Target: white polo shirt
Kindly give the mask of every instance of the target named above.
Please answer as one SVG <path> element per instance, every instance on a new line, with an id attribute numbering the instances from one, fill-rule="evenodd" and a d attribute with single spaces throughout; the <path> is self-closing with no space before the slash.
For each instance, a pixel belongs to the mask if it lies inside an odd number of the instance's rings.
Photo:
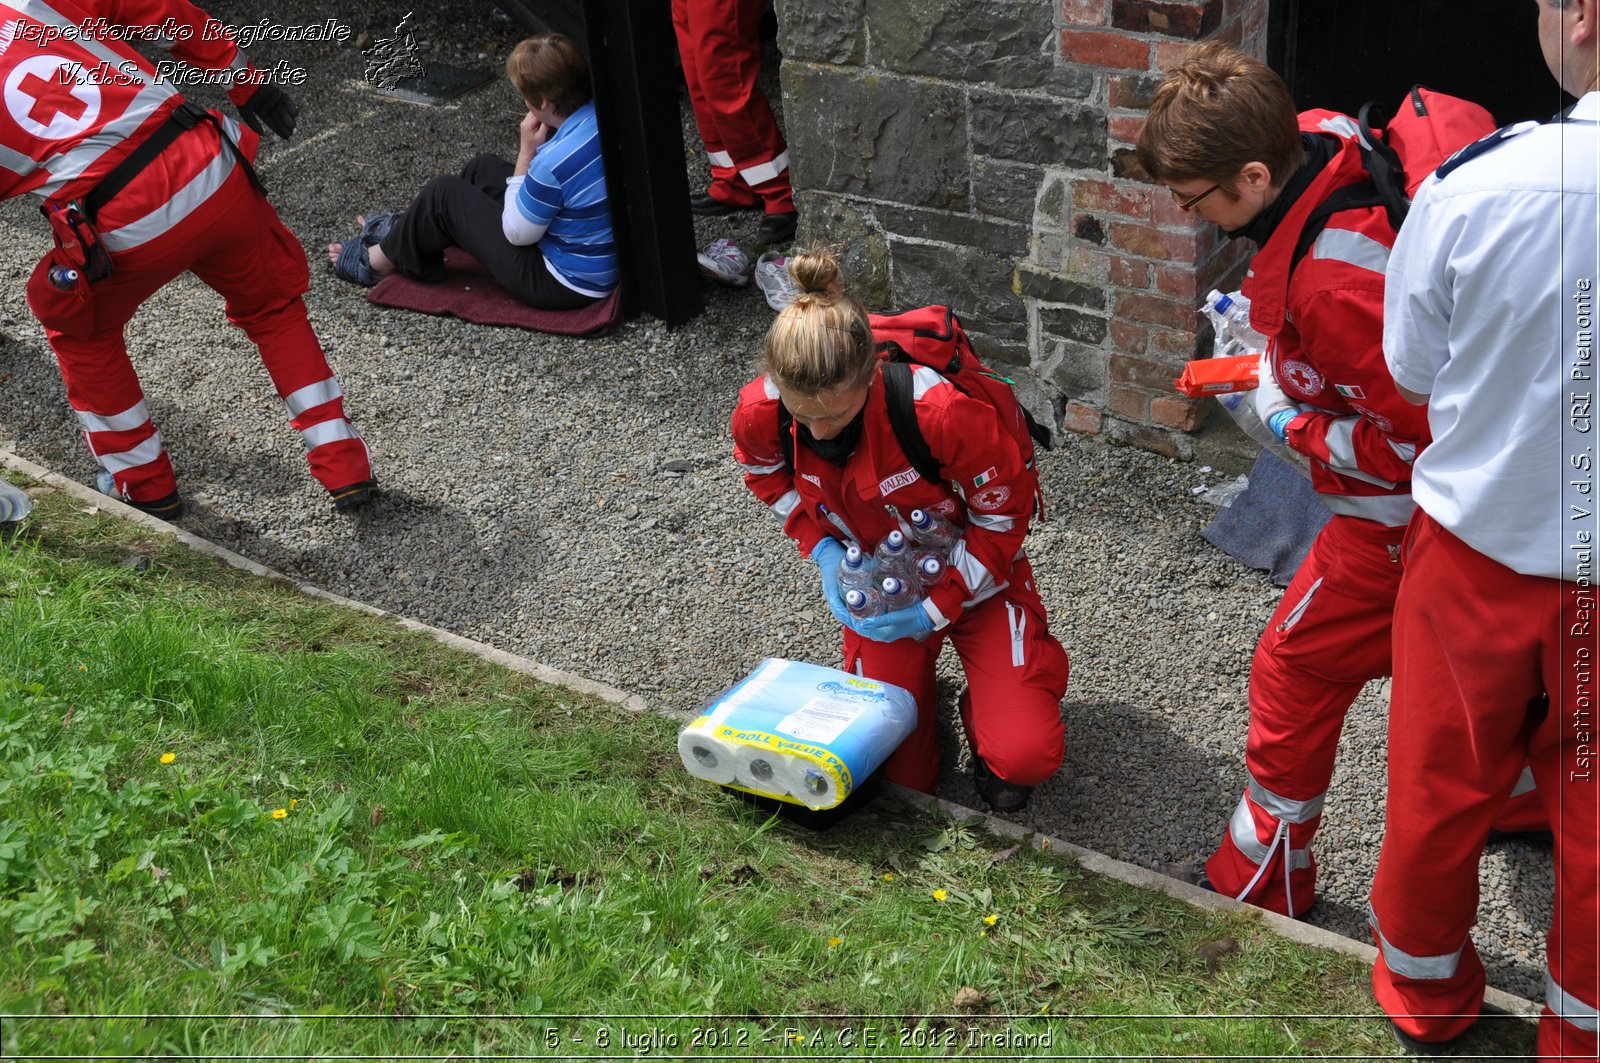
<path id="1" fill-rule="evenodd" d="M 1600 307 L 1600 216 L 1597 212 L 1600 158 L 1600 92 L 1584 95 L 1566 121 L 1519 127 L 1503 142 L 1423 184 L 1389 259 L 1386 282 L 1384 348 L 1389 369 L 1402 388 L 1428 395 L 1432 441 L 1415 462 L 1412 487 L 1417 505 L 1469 546 L 1520 573 L 1594 582 L 1600 499 L 1600 410 L 1592 406 L 1600 387 L 1600 358 L 1595 355 L 1596 314 Z"/>

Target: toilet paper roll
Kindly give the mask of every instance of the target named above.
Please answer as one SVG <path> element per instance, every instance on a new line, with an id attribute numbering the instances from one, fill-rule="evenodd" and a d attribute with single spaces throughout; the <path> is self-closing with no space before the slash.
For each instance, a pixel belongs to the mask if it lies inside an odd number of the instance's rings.
<path id="1" fill-rule="evenodd" d="M 754 744 L 740 747 L 735 751 L 737 784 L 762 794 L 780 798 L 788 795 L 790 787 L 798 784 L 798 777 L 788 760 L 783 754 L 763 745 Z"/>
<path id="2" fill-rule="evenodd" d="M 789 792 L 794 798 L 813 810 L 821 810 L 833 807 L 842 801 L 847 794 L 841 793 L 835 779 L 816 765 L 808 761 L 796 760 L 791 766 L 794 773 L 793 784 Z"/>
<path id="3" fill-rule="evenodd" d="M 735 781 L 738 748 L 716 736 L 710 728 L 696 726 L 692 724 L 679 733 L 678 740 L 678 749 L 684 765 L 691 775 L 723 786 Z"/>

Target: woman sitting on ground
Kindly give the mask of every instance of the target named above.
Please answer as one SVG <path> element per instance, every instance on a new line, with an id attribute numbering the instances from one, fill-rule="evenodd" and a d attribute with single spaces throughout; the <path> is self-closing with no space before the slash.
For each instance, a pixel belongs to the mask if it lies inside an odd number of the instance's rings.
<path id="1" fill-rule="evenodd" d="M 359 236 L 327 247 L 337 276 L 368 287 L 394 271 L 432 284 L 444 280 L 444 248 L 455 245 L 472 255 L 516 298 L 533 307 L 560 310 L 581 308 L 607 296 L 617 285 L 617 263 L 587 61 L 568 37 L 550 33 L 522 40 L 507 60 L 507 75 L 529 110 L 520 125 L 520 151 L 515 164 L 488 153 L 473 158 L 459 175 L 432 179 L 404 212 L 357 219 Z"/>

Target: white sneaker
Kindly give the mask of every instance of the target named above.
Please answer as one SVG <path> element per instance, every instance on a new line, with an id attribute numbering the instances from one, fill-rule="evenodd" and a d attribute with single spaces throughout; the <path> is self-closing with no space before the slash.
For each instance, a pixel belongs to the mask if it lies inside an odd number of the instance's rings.
<path id="1" fill-rule="evenodd" d="M 801 292 L 788 270 L 786 256 L 769 251 L 760 256 L 755 265 L 754 272 L 756 283 L 772 310 L 781 311 L 796 299 Z"/>
<path id="2" fill-rule="evenodd" d="M 731 239 L 718 238 L 697 254 L 697 258 L 702 272 L 720 282 L 734 286 L 746 286 L 751 280 L 751 264 L 747 255 Z"/>

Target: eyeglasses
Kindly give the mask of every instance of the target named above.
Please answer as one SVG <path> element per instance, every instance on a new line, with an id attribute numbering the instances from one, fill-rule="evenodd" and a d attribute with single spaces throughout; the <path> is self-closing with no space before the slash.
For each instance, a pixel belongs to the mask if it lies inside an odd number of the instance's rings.
<path id="1" fill-rule="evenodd" d="M 1169 189 L 1169 192 L 1181 211 L 1189 212 L 1200 202 L 1220 188 L 1220 183 L 1213 185 L 1191 198 L 1183 199 L 1176 190 Z"/>

